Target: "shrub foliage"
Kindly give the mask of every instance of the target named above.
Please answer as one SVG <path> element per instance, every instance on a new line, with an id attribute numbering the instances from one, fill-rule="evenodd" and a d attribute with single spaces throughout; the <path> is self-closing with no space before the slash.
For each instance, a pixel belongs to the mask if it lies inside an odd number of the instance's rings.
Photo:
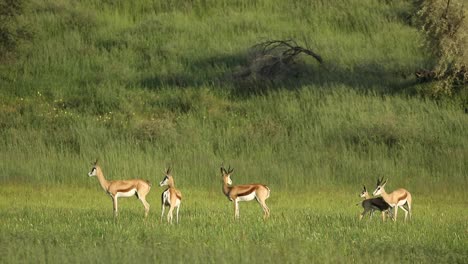
<path id="1" fill-rule="evenodd" d="M 16 53 L 19 48 L 25 40 L 30 39 L 32 35 L 25 25 L 21 22 L 20 18 L 23 14 L 25 10 L 25 2 L 21 0 L 0 0 L 0 63 L 4 63 L 10 61 L 16 57 Z"/>
<path id="2" fill-rule="evenodd" d="M 427 71 L 422 77 L 426 79 L 439 80 L 432 87 L 431 92 L 433 96 L 446 95 L 451 95 L 462 90 L 466 92 L 468 80 L 468 31 L 467 8 L 462 0 L 423 0 L 417 2 L 418 11 L 416 13 L 416 20 L 418 25 L 426 36 L 425 45 L 435 57 L 436 61 L 434 69 Z"/>

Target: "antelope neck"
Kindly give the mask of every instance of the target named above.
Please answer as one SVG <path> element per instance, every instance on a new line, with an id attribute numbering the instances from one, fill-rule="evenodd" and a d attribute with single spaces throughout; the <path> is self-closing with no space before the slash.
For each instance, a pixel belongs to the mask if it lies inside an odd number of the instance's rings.
<path id="1" fill-rule="evenodd" d="M 385 201 L 386 202 L 389 204 L 390 204 L 390 202 L 388 198 L 389 198 L 389 195 L 388 195 L 383 187 L 381 187 L 381 196 Z"/>
<path id="2" fill-rule="evenodd" d="M 168 187 L 171 188 L 175 188 L 175 184 L 173 180 L 169 180 L 168 183 Z"/>
<path id="3" fill-rule="evenodd" d="M 102 188 L 106 191 L 107 191 L 110 184 L 109 183 L 105 178 L 100 168 L 98 169 L 97 170 L 97 177 L 100 184 Z"/>
<path id="4" fill-rule="evenodd" d="M 230 192 L 232 189 L 232 187 L 229 187 L 225 182 L 223 185 L 223 191 L 226 196 L 229 197 L 230 193 Z"/>

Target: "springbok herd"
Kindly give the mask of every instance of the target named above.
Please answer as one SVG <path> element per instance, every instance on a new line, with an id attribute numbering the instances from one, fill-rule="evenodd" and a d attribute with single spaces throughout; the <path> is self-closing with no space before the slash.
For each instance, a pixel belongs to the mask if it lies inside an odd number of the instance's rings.
<path id="1" fill-rule="evenodd" d="M 381 196 L 372 198 L 364 185 L 360 197 L 365 198 L 361 204 L 364 210 L 359 217 L 360 221 L 369 211 L 372 217 L 374 211 L 380 211 L 382 214 L 382 220 L 385 221 L 386 217 L 390 217 L 396 222 L 398 209 L 401 208 L 405 213 L 405 222 L 409 214 L 411 220 L 412 196 L 406 189 L 400 188 L 388 194 L 384 188 L 387 182 L 382 179 L 377 179 L 377 185 L 372 196 Z M 146 200 L 146 196 L 152 187 L 149 181 L 140 179 L 118 180 L 110 181 L 106 180 L 102 171 L 96 160 L 88 176 L 96 176 L 105 192 L 111 196 L 113 203 L 114 216 L 117 217 L 118 213 L 118 197 L 131 197 L 135 195 L 142 203 L 145 209 L 145 218 L 149 214 L 150 205 Z M 227 171 L 223 166 L 220 167 L 223 181 L 223 192 L 230 201 L 234 202 L 234 215 L 235 219 L 239 219 L 239 207 L 238 203 L 241 201 L 251 201 L 255 198 L 264 212 L 263 218 L 266 219 L 270 216 L 270 211 L 265 201 L 270 197 L 270 190 L 266 185 L 260 184 L 232 185 L 231 175 L 234 171 L 229 167 Z M 163 179 L 158 185 L 168 187 L 162 194 L 161 199 L 162 210 L 161 215 L 161 222 L 164 215 L 165 207 L 169 207 L 167 218 L 168 222 L 172 224 L 173 212 L 176 208 L 176 222 L 179 223 L 179 211 L 182 198 L 181 192 L 175 188 L 175 183 L 170 168 L 165 170 Z"/>

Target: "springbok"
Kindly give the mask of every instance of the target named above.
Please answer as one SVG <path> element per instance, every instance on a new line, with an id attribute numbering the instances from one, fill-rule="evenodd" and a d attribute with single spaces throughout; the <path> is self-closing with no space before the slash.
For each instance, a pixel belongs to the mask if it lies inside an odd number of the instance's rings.
<path id="1" fill-rule="evenodd" d="M 360 215 L 359 220 L 360 220 L 364 217 L 366 213 L 370 211 L 370 215 L 372 216 L 374 212 L 374 211 L 378 210 L 382 212 L 382 220 L 385 221 L 385 215 L 387 212 L 390 216 L 389 204 L 385 202 L 385 200 L 381 197 L 371 198 L 365 186 L 363 186 L 363 190 L 359 196 L 364 199 L 361 204 L 364 209 L 364 210 Z"/>
<path id="2" fill-rule="evenodd" d="M 232 181 L 230 177 L 234 169 L 228 168 L 227 172 L 221 165 L 221 170 L 223 181 L 223 193 L 227 196 L 229 200 L 234 202 L 235 219 L 239 219 L 239 207 L 238 202 L 243 201 L 250 201 L 256 199 L 260 205 L 264 212 L 264 219 L 268 218 L 270 214 L 270 211 L 265 201 L 270 195 L 270 189 L 266 185 L 260 184 L 256 184 L 240 185 L 232 186 Z"/>
<path id="3" fill-rule="evenodd" d="M 401 188 L 394 191 L 389 194 L 386 192 L 384 188 L 388 180 L 383 181 L 383 178 L 377 180 L 377 184 L 376 188 L 373 193 L 374 196 L 381 195 L 387 204 L 388 203 L 394 210 L 393 215 L 394 215 L 393 219 L 396 223 L 397 219 L 397 213 L 399 207 L 405 212 L 405 223 L 409 212 L 410 220 L 412 213 L 412 197 L 410 193 L 405 189 Z M 404 209 L 404 205 L 407 205 L 408 209 Z"/>
<path id="4" fill-rule="evenodd" d="M 146 196 L 149 192 L 151 188 L 151 183 L 146 180 L 138 179 L 120 180 L 110 181 L 106 180 L 103 173 L 101 168 L 97 164 L 98 161 L 96 160 L 93 165 L 92 169 L 88 174 L 89 178 L 96 175 L 102 188 L 111 196 L 113 203 L 114 216 L 117 217 L 118 215 L 118 197 L 130 197 L 134 195 L 142 202 L 145 209 L 145 217 L 147 217 L 149 212 L 150 206 L 146 200 Z"/>
<path id="5" fill-rule="evenodd" d="M 161 182 L 160 181 L 160 186 L 168 186 L 168 188 L 162 193 L 161 200 L 162 205 L 161 222 L 165 211 L 165 206 L 169 206 L 170 208 L 167 215 L 167 221 L 172 224 L 173 212 L 174 208 L 176 208 L 176 222 L 179 223 L 179 210 L 182 198 L 181 192 L 175 188 L 175 183 L 169 167 L 165 172 L 165 176 Z"/>

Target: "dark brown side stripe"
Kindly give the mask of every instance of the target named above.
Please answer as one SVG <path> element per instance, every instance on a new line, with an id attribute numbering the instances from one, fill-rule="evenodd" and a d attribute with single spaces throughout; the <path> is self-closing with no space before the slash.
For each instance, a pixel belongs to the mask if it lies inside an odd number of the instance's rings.
<path id="1" fill-rule="evenodd" d="M 250 188 L 246 191 L 242 193 L 240 193 L 236 196 L 245 196 L 251 194 L 254 190 L 255 192 L 256 186 L 254 186 Z"/>
<path id="2" fill-rule="evenodd" d="M 133 187 L 131 187 L 124 189 L 118 189 L 117 192 L 127 192 L 133 189 L 137 189 L 136 188 L 132 186 Z"/>
<path id="3" fill-rule="evenodd" d="M 404 200 L 407 196 L 407 192 L 405 192 L 404 195 L 398 198 L 398 201 Z"/>

